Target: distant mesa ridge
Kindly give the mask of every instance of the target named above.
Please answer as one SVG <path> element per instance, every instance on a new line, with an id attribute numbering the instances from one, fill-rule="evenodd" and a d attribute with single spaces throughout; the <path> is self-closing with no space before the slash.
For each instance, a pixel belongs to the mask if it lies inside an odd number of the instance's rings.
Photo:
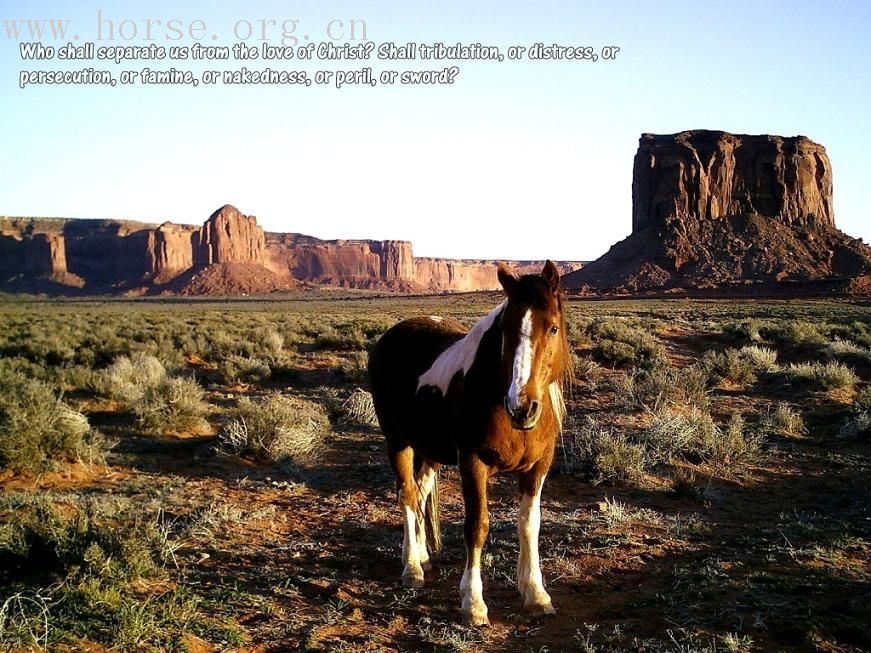
<path id="1" fill-rule="evenodd" d="M 633 165 L 631 234 L 592 263 L 560 262 L 565 287 L 583 294 L 642 294 L 680 293 L 746 294 L 871 293 L 871 247 L 836 229 L 832 201 L 832 168 L 824 147 L 803 136 L 746 135 L 698 129 L 668 135 L 642 134 Z M 0 290 L 60 293 L 109 293 L 252 294 L 312 285 L 418 292 L 476 291 L 498 289 L 495 262 L 415 257 L 408 240 L 324 240 L 293 233 L 265 233 L 254 218 L 227 204 L 213 213 L 201 227 L 165 223 L 157 225 L 129 221 L 26 218 L 0 218 Z M 520 273 L 540 271 L 543 261 L 516 261 L 510 264 Z"/>
<path id="2" fill-rule="evenodd" d="M 107 293 L 248 294 L 295 288 L 303 284 L 418 292 L 442 292 L 498 289 L 495 261 L 415 258 L 409 241 L 324 240 L 293 233 L 265 233 L 253 216 L 247 216 L 229 204 L 217 209 L 201 227 L 168 223 L 157 225 L 128 221 L 37 218 L 0 218 L 0 288 L 7 291 Z M 512 262 L 517 272 L 540 271 L 543 261 Z M 559 263 L 564 273 L 577 269 L 581 263 Z"/>
<path id="3" fill-rule="evenodd" d="M 581 291 L 630 294 L 649 292 L 714 291 L 729 293 L 828 291 L 866 292 L 871 285 L 871 248 L 836 229 L 832 201 L 832 168 L 824 147 L 804 136 L 747 135 L 696 129 L 668 135 L 642 134 L 634 161 L 632 185 L 632 234 L 599 258 L 563 279 L 566 286 Z"/>

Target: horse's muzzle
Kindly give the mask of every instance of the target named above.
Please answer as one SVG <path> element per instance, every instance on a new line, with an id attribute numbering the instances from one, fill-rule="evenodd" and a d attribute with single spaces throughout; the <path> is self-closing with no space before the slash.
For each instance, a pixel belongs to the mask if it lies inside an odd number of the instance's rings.
<path id="1" fill-rule="evenodd" d="M 510 408 L 508 399 L 506 396 L 503 401 L 506 412 L 513 428 L 526 431 L 535 428 L 541 415 L 541 402 L 534 400 L 530 401 L 526 406 L 520 406 L 514 410 Z"/>

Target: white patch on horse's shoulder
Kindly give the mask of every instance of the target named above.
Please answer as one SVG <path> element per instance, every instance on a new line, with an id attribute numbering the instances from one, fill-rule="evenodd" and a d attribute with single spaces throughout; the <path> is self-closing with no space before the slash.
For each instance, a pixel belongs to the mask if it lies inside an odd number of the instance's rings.
<path id="1" fill-rule="evenodd" d="M 457 372 L 462 371 L 464 375 L 469 371 L 475 359 L 480 342 L 484 335 L 491 327 L 507 303 L 503 301 L 474 326 L 470 331 L 440 354 L 427 371 L 419 377 L 417 389 L 427 386 L 438 387 L 445 397 L 451 382 Z"/>
<path id="2" fill-rule="evenodd" d="M 439 316 L 438 316 L 433 315 L 429 316 L 429 319 L 434 322 L 439 323 L 443 321 L 443 318 Z"/>

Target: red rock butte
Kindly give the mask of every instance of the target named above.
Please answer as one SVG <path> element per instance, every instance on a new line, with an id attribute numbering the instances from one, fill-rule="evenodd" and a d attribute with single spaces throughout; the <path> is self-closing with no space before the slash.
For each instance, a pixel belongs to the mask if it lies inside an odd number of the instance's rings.
<path id="1" fill-rule="evenodd" d="M 642 134 L 634 161 L 632 185 L 632 231 L 629 237 L 613 246 L 606 254 L 563 279 L 567 287 L 589 292 L 626 293 L 700 291 L 718 294 L 863 292 L 871 283 L 871 248 L 835 228 L 832 198 L 832 168 L 824 147 L 803 136 L 739 135 L 719 131 L 697 130 L 668 135 Z"/>
<path id="2" fill-rule="evenodd" d="M 0 287 L 6 291 L 108 293 L 250 294 L 295 288 L 302 284 L 417 292 L 442 292 L 498 289 L 495 261 L 427 258 L 414 258 L 410 241 L 324 240 L 293 233 L 265 233 L 253 216 L 247 216 L 228 204 L 213 213 L 201 227 L 164 222 L 160 226 L 129 221 L 38 218 L 0 218 Z M 518 273 L 539 272 L 544 261 L 510 261 Z M 563 262 L 558 264 L 564 274 L 580 267 L 581 263 Z"/>

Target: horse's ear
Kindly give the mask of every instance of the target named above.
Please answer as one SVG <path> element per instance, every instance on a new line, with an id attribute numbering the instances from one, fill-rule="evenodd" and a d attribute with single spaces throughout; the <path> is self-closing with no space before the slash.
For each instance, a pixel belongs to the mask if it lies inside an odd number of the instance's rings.
<path id="1" fill-rule="evenodd" d="M 517 279 L 508 266 L 501 262 L 499 262 L 497 268 L 497 277 L 501 285 L 507 294 L 511 294 L 516 286 L 517 283 Z"/>
<path id="2" fill-rule="evenodd" d="M 551 261 L 547 260 L 542 271 L 541 275 L 550 289 L 555 294 L 559 292 L 560 284 L 560 277 L 559 272 L 555 264 Z"/>

